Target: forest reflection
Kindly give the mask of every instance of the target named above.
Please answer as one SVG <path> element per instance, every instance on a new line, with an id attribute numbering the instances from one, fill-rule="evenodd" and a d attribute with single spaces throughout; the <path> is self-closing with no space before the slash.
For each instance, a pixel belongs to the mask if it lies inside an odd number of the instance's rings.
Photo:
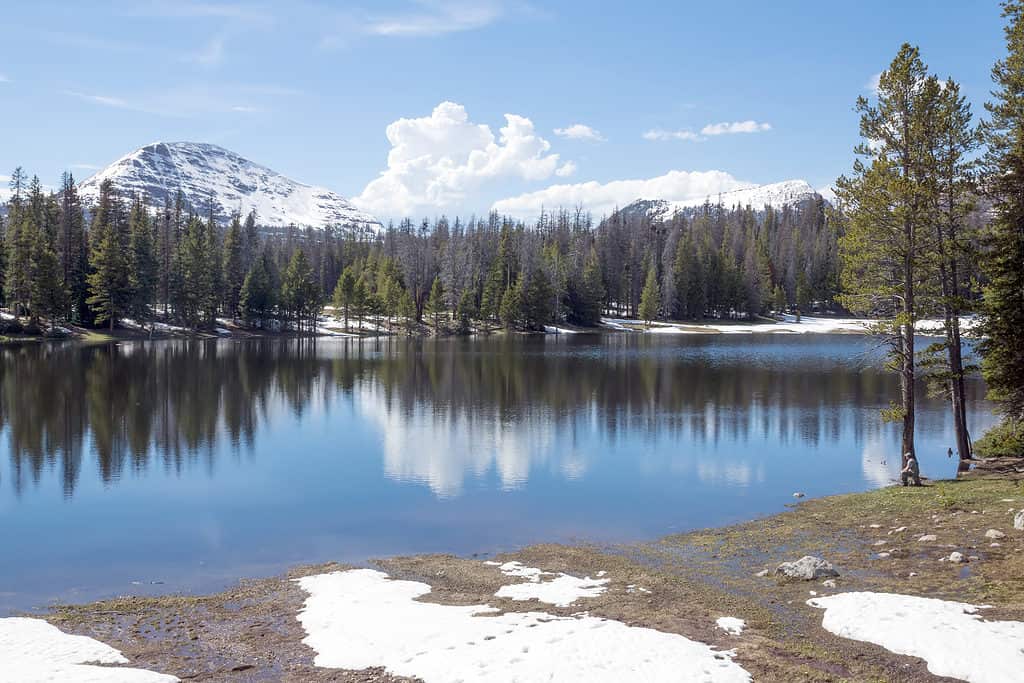
<path id="1" fill-rule="evenodd" d="M 98 345 L 28 345 L 0 350 L 0 432 L 12 461 L 10 485 L 18 496 L 50 469 L 59 471 L 65 496 L 71 497 L 81 477 L 96 476 L 109 485 L 126 473 L 158 466 L 171 473 L 212 471 L 218 457 L 252 452 L 261 431 L 290 416 L 300 423 L 311 410 L 330 411 L 344 401 L 382 433 L 384 470 L 390 478 L 426 482 L 439 497 L 457 495 L 465 476 L 494 467 L 505 488 L 523 483 L 536 459 L 546 457 L 552 435 L 596 434 L 610 443 L 623 431 L 653 440 L 674 439 L 683 445 L 771 440 L 775 444 L 878 440 L 877 408 L 886 405 L 896 392 L 896 383 L 862 358 L 868 345 L 857 337 L 827 343 L 789 340 L 720 346 L 703 342 L 647 342 L 626 334 L 568 340 L 317 341 L 311 340 L 192 341 Z M 559 455 L 559 466 L 570 479 L 586 470 L 586 458 L 570 450 Z M 920 429 L 945 428 L 945 411 L 935 402 L 919 419 Z M 983 392 L 979 381 L 969 385 L 975 402 Z M 702 462 L 700 471 L 717 472 L 715 462 Z M 339 418 L 338 437 L 350 426 Z M 725 469 L 721 476 L 750 476 Z"/>

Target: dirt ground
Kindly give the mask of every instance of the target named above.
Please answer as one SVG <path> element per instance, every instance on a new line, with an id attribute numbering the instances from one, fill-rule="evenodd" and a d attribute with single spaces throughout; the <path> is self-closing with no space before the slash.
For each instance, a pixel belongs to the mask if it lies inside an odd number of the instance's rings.
<path id="1" fill-rule="evenodd" d="M 590 614 L 675 633 L 736 652 L 736 660 L 759 681 L 948 681 L 928 673 L 923 660 L 892 654 L 880 647 L 836 637 L 821 628 L 821 611 L 805 605 L 809 597 L 853 590 L 896 592 L 992 605 L 984 618 L 1024 620 L 1024 532 L 1013 530 L 1011 510 L 1024 509 L 1024 484 L 1019 473 L 981 471 L 962 480 L 935 482 L 921 488 L 892 487 L 871 492 L 804 501 L 785 513 L 729 527 L 667 537 L 652 543 L 612 547 L 540 545 L 493 558 L 582 576 L 604 571 L 611 581 L 605 593 L 567 608 L 496 598 L 493 593 L 510 579 L 480 560 L 437 555 L 393 558 L 372 563 L 395 578 L 423 581 L 434 588 L 425 599 L 447 604 L 488 604 L 509 611 L 539 610 L 568 616 L 585 608 Z M 296 618 L 306 596 L 291 579 L 301 576 L 344 569 L 340 564 L 297 568 L 284 577 L 245 581 L 224 593 L 199 597 L 127 598 L 55 609 L 47 618 L 65 631 L 92 636 L 121 650 L 137 666 L 175 675 L 186 681 L 401 681 L 379 669 L 355 672 L 314 668 L 312 650 L 300 642 L 305 635 Z M 841 572 L 833 589 L 819 581 L 783 583 L 757 573 L 807 554 L 825 557 Z M 749 627 L 738 637 L 715 628 L 716 617 L 741 616 Z M 963 565 L 939 560 L 956 550 L 971 559 Z M 1006 534 L 997 541 L 984 536 L 990 528 Z M 925 534 L 935 534 L 936 541 L 918 541 Z"/>

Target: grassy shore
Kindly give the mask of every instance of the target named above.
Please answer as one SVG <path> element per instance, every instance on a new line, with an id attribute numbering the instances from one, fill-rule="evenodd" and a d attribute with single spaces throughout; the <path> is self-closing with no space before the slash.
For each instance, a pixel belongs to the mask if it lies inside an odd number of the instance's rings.
<path id="1" fill-rule="evenodd" d="M 676 633 L 736 652 L 736 660 L 759 681 L 935 681 L 921 660 L 892 654 L 877 646 L 836 637 L 821 628 L 821 611 L 805 605 L 809 596 L 856 590 L 895 592 L 991 605 L 984 618 L 1024 620 L 1024 532 L 1013 530 L 1011 510 L 1024 509 L 1024 480 L 1011 467 L 1011 474 L 973 473 L 960 480 L 931 482 L 923 488 L 892 487 L 863 493 L 808 500 L 784 513 L 728 527 L 669 536 L 650 543 L 610 547 L 539 545 L 497 557 L 552 571 L 591 576 L 602 570 L 612 580 L 606 593 L 568 608 L 499 599 L 493 593 L 509 579 L 480 560 L 441 555 L 392 558 L 372 563 L 396 578 L 420 580 L 434 587 L 427 599 L 448 604 L 489 604 L 508 611 L 542 610 L 567 616 L 584 608 L 591 614 Z M 126 598 L 56 609 L 46 618 L 66 631 L 90 635 L 121 649 L 134 665 L 174 674 L 185 680 L 397 681 L 379 669 L 351 672 L 313 668 L 313 651 L 300 643 L 304 634 L 295 618 L 305 597 L 291 578 L 343 568 L 336 564 L 297 568 L 285 577 L 248 581 L 217 595 Z M 809 553 L 831 560 L 841 574 L 833 588 L 819 581 L 783 583 L 757 573 Z M 739 637 L 715 628 L 716 617 L 741 616 L 750 627 Z M 972 559 L 963 565 L 940 560 L 955 550 Z M 989 528 L 1005 533 L 998 541 L 985 537 Z M 935 541 L 918 540 L 932 534 Z"/>

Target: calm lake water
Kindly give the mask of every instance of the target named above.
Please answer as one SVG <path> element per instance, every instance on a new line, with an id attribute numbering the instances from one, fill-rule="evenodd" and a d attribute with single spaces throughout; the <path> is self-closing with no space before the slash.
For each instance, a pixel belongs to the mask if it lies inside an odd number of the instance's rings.
<path id="1" fill-rule="evenodd" d="M 877 411 L 897 397 L 897 379 L 880 372 L 876 342 L 857 335 L 741 335 L 685 336 L 612 334 L 502 340 L 343 340 L 175 341 L 110 345 L 27 346 L 0 350 L 0 613 L 44 606 L 53 599 L 81 601 L 114 595 L 216 590 L 240 577 L 276 574 L 292 564 L 424 552 L 491 553 L 539 541 L 629 541 L 780 512 L 796 490 L 817 496 L 887 485 L 900 469 L 896 427 L 882 424 Z M 918 421 L 922 471 L 930 477 L 953 476 L 956 463 L 944 455 L 952 440 L 952 423 L 942 402 L 924 399 Z M 975 436 L 991 423 L 980 380 L 970 382 L 971 424 Z"/>

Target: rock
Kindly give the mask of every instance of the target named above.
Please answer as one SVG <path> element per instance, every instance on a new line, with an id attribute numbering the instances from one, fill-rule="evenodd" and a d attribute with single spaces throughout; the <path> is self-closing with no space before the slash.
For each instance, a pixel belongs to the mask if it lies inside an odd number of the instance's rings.
<path id="1" fill-rule="evenodd" d="M 1001 544 L 997 542 L 992 542 L 990 545 L 990 547 L 1001 547 Z"/>
<path id="2" fill-rule="evenodd" d="M 997 540 L 1005 538 L 1006 534 L 998 530 L 994 529 L 990 529 L 985 532 L 985 537 L 993 540 Z"/>
<path id="3" fill-rule="evenodd" d="M 871 524 L 870 523 L 869 528 L 874 529 L 880 529 L 882 525 L 878 524 Z"/>
<path id="4" fill-rule="evenodd" d="M 888 534 L 891 535 L 895 533 L 896 534 L 905 532 L 908 528 L 904 526 L 901 527 L 895 528 L 889 531 Z"/>
<path id="5" fill-rule="evenodd" d="M 886 545 L 888 541 L 882 540 L 877 540 L 879 541 L 875 541 L 873 545 L 876 546 Z"/>
<path id="6" fill-rule="evenodd" d="M 756 576 L 761 577 L 765 577 L 769 575 L 770 574 L 770 570 L 768 569 L 764 569 L 764 570 L 757 572 Z"/>
<path id="7" fill-rule="evenodd" d="M 908 574 L 908 578 L 912 578 L 917 576 L 919 575 L 915 572 L 911 572 Z"/>
<path id="8" fill-rule="evenodd" d="M 954 551 L 947 558 L 949 562 L 958 564 L 966 561 L 962 553 Z"/>
<path id="9" fill-rule="evenodd" d="M 822 582 L 822 586 L 829 588 L 836 588 L 836 583 L 834 579 L 828 579 Z"/>
<path id="10" fill-rule="evenodd" d="M 775 576 L 787 580 L 812 580 L 820 578 L 840 576 L 832 564 L 822 558 L 811 556 L 805 556 L 794 562 L 783 562 L 774 571 Z"/>
<path id="11" fill-rule="evenodd" d="M 792 494 L 794 498 L 802 498 L 806 495 L 804 493 L 800 492 L 796 492 Z"/>
<path id="12" fill-rule="evenodd" d="M 918 538 L 918 542 L 933 542 L 937 540 L 937 536 L 933 534 L 927 534 Z"/>
<path id="13" fill-rule="evenodd" d="M 879 559 L 885 559 L 891 556 L 891 552 L 880 552 L 875 556 Z"/>
<path id="14" fill-rule="evenodd" d="M 1014 530 L 1024 531 L 1024 510 L 1021 510 L 1015 515 L 1014 520 Z"/>

